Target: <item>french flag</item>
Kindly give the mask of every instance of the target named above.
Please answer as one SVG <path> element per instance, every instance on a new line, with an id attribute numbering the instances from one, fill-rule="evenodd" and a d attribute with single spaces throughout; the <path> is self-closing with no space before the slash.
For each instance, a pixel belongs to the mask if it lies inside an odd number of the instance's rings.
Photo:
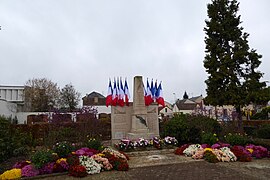
<path id="1" fill-rule="evenodd" d="M 156 97 L 156 102 L 164 107 L 165 107 L 165 101 L 164 101 L 162 89 L 161 82 L 160 83 L 158 87 L 155 95 Z"/>
<path id="2" fill-rule="evenodd" d="M 147 81 L 147 85 L 145 93 L 145 105 L 148 106 L 153 102 L 151 90 L 149 85 L 148 78 Z"/>
<path id="3" fill-rule="evenodd" d="M 122 107 L 125 105 L 124 98 L 125 97 L 123 83 L 122 85 L 122 80 L 120 77 L 119 88 L 119 92 L 118 101 L 118 105 Z"/>
<path id="4" fill-rule="evenodd" d="M 117 106 L 118 100 L 118 90 L 115 79 L 114 81 L 114 85 L 112 97 L 112 106 Z"/>
<path id="5" fill-rule="evenodd" d="M 111 80 L 109 80 L 109 84 L 108 89 L 106 100 L 106 106 L 109 107 L 107 106 L 112 105 L 112 94 L 113 96 L 112 89 Z"/>
<path id="6" fill-rule="evenodd" d="M 155 84 L 154 86 L 153 80 L 152 78 L 151 85 L 151 89 L 150 87 L 152 98 L 152 102 L 155 102 L 156 100 L 156 96 L 155 95 L 157 90 L 157 86 Z"/>
<path id="7" fill-rule="evenodd" d="M 129 102 L 130 96 L 129 90 L 126 78 L 125 81 L 124 90 L 125 98 L 125 102 L 127 106 L 129 106 Z"/>

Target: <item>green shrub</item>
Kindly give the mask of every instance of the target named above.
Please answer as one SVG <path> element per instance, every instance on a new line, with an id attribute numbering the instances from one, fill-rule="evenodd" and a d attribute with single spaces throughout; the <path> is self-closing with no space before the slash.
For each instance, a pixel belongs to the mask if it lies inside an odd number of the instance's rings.
<path id="1" fill-rule="evenodd" d="M 187 120 L 189 127 L 195 127 L 201 131 L 202 132 L 210 132 L 218 134 L 222 131 L 220 124 L 217 120 L 210 118 L 206 116 L 200 115 L 187 115 Z"/>
<path id="2" fill-rule="evenodd" d="M 184 143 L 188 142 L 189 131 L 186 119 L 186 117 L 188 116 L 180 114 L 182 115 L 176 115 L 170 120 L 164 123 L 163 130 L 161 133 L 161 135 L 163 138 L 167 136 L 175 137 L 178 141 L 180 143 Z"/>
<path id="3" fill-rule="evenodd" d="M 24 146 L 17 148 L 13 150 L 13 156 L 19 156 L 28 155 L 29 150 Z"/>
<path id="4" fill-rule="evenodd" d="M 256 134 L 254 134 L 256 131 L 256 127 L 248 126 L 244 126 L 243 129 L 245 133 L 249 136 L 252 136 Z"/>
<path id="5" fill-rule="evenodd" d="M 100 139 L 96 138 L 93 138 L 88 136 L 86 141 L 85 144 L 86 147 L 98 150 L 103 150 L 103 148 L 104 148 L 102 143 Z"/>
<path id="6" fill-rule="evenodd" d="M 31 133 L 22 133 L 22 130 L 18 128 L 17 130 L 18 125 L 12 125 L 11 123 L 11 119 L 7 118 L 3 116 L 0 116 L 0 162 L 2 162 L 7 159 L 13 157 L 11 156 L 16 156 L 27 155 L 31 146 L 33 146 L 33 139 Z"/>
<path id="7" fill-rule="evenodd" d="M 41 168 L 46 164 L 54 160 L 53 152 L 49 150 L 40 150 L 36 152 L 31 156 L 31 162 L 33 163 L 35 167 L 39 169 L 40 168 Z"/>
<path id="8" fill-rule="evenodd" d="M 266 139 L 270 139 L 270 124 L 267 124 L 263 125 L 257 129 L 255 133 L 258 138 Z"/>
<path id="9" fill-rule="evenodd" d="M 53 124 L 52 124 L 49 126 L 50 130 L 47 135 L 47 136 L 44 137 L 44 142 L 45 146 L 51 147 L 52 146 L 58 142 L 69 141 L 74 142 L 78 140 L 79 133 L 74 128 L 70 127 L 63 127 L 59 125 Z"/>
<path id="10" fill-rule="evenodd" d="M 58 130 L 58 135 L 59 137 L 57 138 L 61 138 L 58 140 L 65 141 L 72 139 L 75 139 L 73 138 L 77 137 L 78 133 L 76 129 L 69 127 L 61 127 L 59 131 Z"/>
<path id="11" fill-rule="evenodd" d="M 12 152 L 14 148 L 13 141 L 13 139 L 10 132 L 10 123 L 7 118 L 3 117 L 5 116 L 0 116 L 0 162 L 1 162 L 7 159 L 12 156 Z"/>
<path id="12" fill-rule="evenodd" d="M 71 152 L 75 150 L 75 146 L 73 146 L 70 142 L 64 141 L 62 142 L 57 143 L 53 146 L 53 150 L 59 157 L 64 158 L 68 156 Z"/>
<path id="13" fill-rule="evenodd" d="M 259 112 L 258 112 L 251 116 L 251 119 L 254 120 L 265 120 L 269 119 L 268 114 L 269 112 L 270 114 L 270 106 L 266 107 L 262 108 L 263 109 Z"/>
<path id="14" fill-rule="evenodd" d="M 29 146 L 28 139 L 30 139 L 30 138 L 27 133 L 22 133 L 14 127 L 11 124 L 11 120 L 3 116 L 0 116 L 0 162 L 2 162 L 7 159 L 13 156 L 27 155 L 28 153 L 28 144 Z"/>
<path id="15" fill-rule="evenodd" d="M 180 144 L 187 143 L 201 143 L 201 138 L 202 132 L 216 133 L 217 135 L 221 130 L 221 128 L 219 124 L 216 120 L 200 115 L 186 115 L 182 114 L 180 115 L 176 115 L 170 120 L 169 120 L 163 124 L 162 130 L 160 133 L 162 137 L 171 136 L 177 137 L 176 138 Z"/>
<path id="16" fill-rule="evenodd" d="M 225 143 L 226 142 L 233 146 L 236 145 L 238 145 L 245 146 L 249 141 L 247 136 L 237 133 L 233 134 L 230 133 L 224 136 Z"/>
<path id="17" fill-rule="evenodd" d="M 202 133 L 202 138 L 201 142 L 204 144 L 207 144 L 212 145 L 216 143 L 217 141 L 218 143 L 218 138 L 216 134 L 214 133 L 215 134 L 211 133 Z"/>

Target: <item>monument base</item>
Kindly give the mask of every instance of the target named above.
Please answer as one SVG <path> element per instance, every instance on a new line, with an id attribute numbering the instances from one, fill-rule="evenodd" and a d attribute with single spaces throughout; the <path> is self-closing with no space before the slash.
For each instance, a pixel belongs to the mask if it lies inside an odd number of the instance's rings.
<path id="1" fill-rule="evenodd" d="M 138 140 L 139 138 L 143 138 L 149 140 L 158 135 L 154 134 L 155 133 L 140 133 L 136 132 L 138 133 L 127 133 L 127 139 L 134 140 Z"/>

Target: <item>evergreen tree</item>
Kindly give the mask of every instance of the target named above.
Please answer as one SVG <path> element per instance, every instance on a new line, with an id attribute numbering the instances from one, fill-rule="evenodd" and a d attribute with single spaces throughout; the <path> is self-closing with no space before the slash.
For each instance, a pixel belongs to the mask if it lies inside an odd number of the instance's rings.
<path id="1" fill-rule="evenodd" d="M 207 89 L 206 88 L 207 93 L 206 102 L 214 106 L 221 105 L 234 105 L 238 114 L 239 129 L 242 125 L 241 107 L 250 103 L 261 103 L 263 98 L 266 101 L 267 97 L 262 98 L 261 92 L 265 91 L 266 83 L 260 81 L 263 74 L 259 71 L 257 69 L 261 63 L 260 59 L 262 56 L 258 54 L 255 49 L 250 49 L 247 38 L 248 38 L 249 34 L 245 32 L 243 34 L 243 27 L 241 27 L 240 15 L 236 15 L 239 9 L 239 3 L 235 0 L 212 0 L 212 3 L 207 5 L 208 11 L 207 11 L 209 19 L 205 20 L 207 26 L 203 29 L 206 33 L 205 41 L 206 45 L 206 53 L 204 61 L 204 66 L 209 75 L 206 81 Z"/>
<path id="2" fill-rule="evenodd" d="M 75 90 L 74 86 L 70 83 L 70 84 L 65 85 L 65 87 L 61 89 L 60 96 L 60 103 L 63 109 L 64 108 L 68 108 L 70 111 L 76 109 L 77 105 L 78 106 L 80 99 L 80 93 Z"/>

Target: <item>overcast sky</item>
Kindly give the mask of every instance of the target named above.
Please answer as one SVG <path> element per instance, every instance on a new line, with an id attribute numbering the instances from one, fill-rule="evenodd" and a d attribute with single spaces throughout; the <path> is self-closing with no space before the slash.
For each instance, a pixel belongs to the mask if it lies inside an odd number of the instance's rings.
<path id="1" fill-rule="evenodd" d="M 56 83 L 61 88 L 70 83 L 84 96 L 93 91 L 107 95 L 108 78 L 120 77 L 127 78 L 132 95 L 133 77 L 137 75 L 142 75 L 145 81 L 147 78 L 162 81 L 165 100 L 172 102 L 177 98 L 182 98 L 185 90 L 191 96 L 206 95 L 205 91 L 206 87 L 204 81 L 208 78 L 203 65 L 205 47 L 204 40 L 205 34 L 203 30 L 207 16 L 207 5 L 211 0 L 0 0 L 0 85 L 24 85 L 27 80 L 33 78 L 46 78 Z M 270 50 L 269 46 L 270 40 L 269 32 L 270 22 L 269 0 L 239 0 L 241 20 L 244 31 L 250 34 L 248 39 L 250 47 L 256 49 L 258 53 L 263 55 L 262 62 L 260 69 L 264 74 L 263 80 L 270 81 Z"/>

